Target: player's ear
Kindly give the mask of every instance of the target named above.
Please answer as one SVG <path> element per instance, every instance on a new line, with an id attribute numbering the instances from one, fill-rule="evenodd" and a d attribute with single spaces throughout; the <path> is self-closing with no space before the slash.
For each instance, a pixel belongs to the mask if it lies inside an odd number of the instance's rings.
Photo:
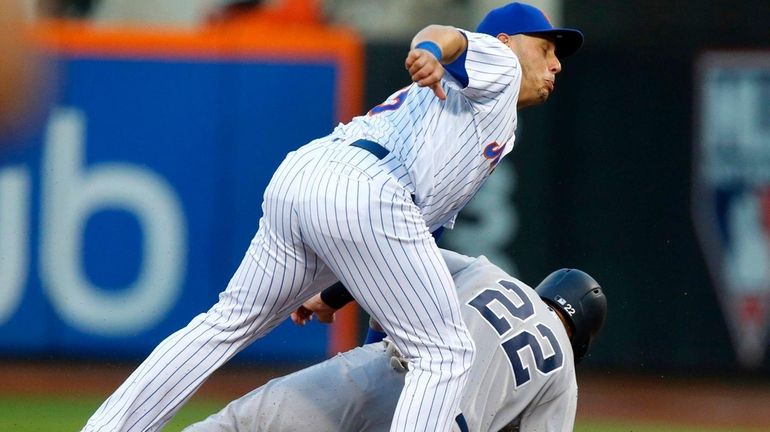
<path id="1" fill-rule="evenodd" d="M 510 39 L 510 36 L 504 33 L 501 33 L 497 35 L 497 39 L 507 45 Z"/>

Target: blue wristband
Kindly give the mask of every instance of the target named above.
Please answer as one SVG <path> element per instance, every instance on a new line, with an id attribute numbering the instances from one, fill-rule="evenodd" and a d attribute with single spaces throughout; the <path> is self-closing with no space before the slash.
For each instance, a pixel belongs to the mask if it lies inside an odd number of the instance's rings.
<path id="1" fill-rule="evenodd" d="M 439 46 L 435 42 L 431 41 L 422 41 L 415 45 L 414 49 L 421 49 L 425 50 L 429 52 L 439 61 L 441 61 L 443 55 L 441 50 Z"/>

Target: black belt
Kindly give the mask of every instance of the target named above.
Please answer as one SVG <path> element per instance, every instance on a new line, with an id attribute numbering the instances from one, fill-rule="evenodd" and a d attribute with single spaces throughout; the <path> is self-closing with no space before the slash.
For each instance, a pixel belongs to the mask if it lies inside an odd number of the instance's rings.
<path id="1" fill-rule="evenodd" d="M 360 139 L 348 144 L 351 146 L 360 148 L 365 150 L 372 154 L 381 160 L 387 156 L 390 152 L 389 150 L 377 143 L 369 140 L 364 139 Z M 416 198 L 414 194 L 411 194 L 412 201 L 415 202 Z"/>
<path id="2" fill-rule="evenodd" d="M 348 145 L 363 149 L 369 152 L 374 155 L 381 160 L 387 156 L 390 152 L 389 150 L 379 144 L 375 142 L 363 139 L 357 140 Z"/>
<path id="3" fill-rule="evenodd" d="M 373 141 L 372 141 L 362 139 L 354 141 L 349 145 L 363 149 L 376 156 L 381 160 L 386 156 L 390 154 L 390 150 L 389 150 Z M 414 194 L 412 194 L 412 202 L 416 203 Z"/>

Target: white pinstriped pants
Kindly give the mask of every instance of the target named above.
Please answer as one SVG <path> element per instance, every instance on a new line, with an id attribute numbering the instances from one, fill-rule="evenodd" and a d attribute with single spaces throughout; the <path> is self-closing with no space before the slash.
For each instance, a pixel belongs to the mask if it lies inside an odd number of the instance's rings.
<path id="1" fill-rule="evenodd" d="M 390 431 L 449 431 L 458 409 L 460 396 L 476 351 L 462 319 L 453 281 L 418 207 L 412 202 L 411 195 L 376 157 L 364 150 L 321 139 L 289 154 L 274 175 L 265 193 L 259 229 L 241 264 L 217 303 L 208 312 L 198 315 L 187 326 L 165 339 L 88 421 L 84 431 L 154 431 L 160 429 L 217 368 L 256 339 L 267 333 L 305 300 L 340 278 L 361 306 L 378 320 L 411 364 Z"/>

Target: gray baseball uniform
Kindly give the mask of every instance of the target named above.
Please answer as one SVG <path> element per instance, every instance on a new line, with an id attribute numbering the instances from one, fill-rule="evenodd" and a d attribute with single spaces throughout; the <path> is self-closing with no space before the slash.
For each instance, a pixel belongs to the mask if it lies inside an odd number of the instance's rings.
<path id="1" fill-rule="evenodd" d="M 508 425 L 517 425 L 521 431 L 572 431 L 577 402 L 577 389 L 572 351 L 564 326 L 555 313 L 540 299 L 535 291 L 492 264 L 484 257 L 470 258 L 452 252 L 442 251 L 457 286 L 463 316 L 477 348 L 477 355 L 461 400 L 461 416 L 456 419 L 454 431 L 497 431 Z M 384 343 L 370 344 L 339 355 L 322 363 L 270 382 L 230 404 L 220 412 L 188 428 L 184 432 L 277 431 L 387 431 L 404 381 L 404 374 L 393 369 L 387 339 Z"/>

